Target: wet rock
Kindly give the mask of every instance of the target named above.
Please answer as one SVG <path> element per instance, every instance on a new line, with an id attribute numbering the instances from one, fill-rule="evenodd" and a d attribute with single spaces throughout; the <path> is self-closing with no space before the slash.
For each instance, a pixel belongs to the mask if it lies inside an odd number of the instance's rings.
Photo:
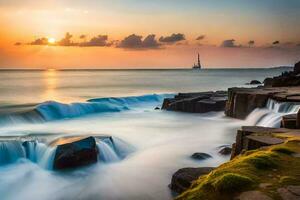
<path id="1" fill-rule="evenodd" d="M 160 110 L 160 108 L 159 107 L 155 107 L 155 110 Z"/>
<path id="2" fill-rule="evenodd" d="M 295 129 L 297 128 L 297 124 L 296 120 L 297 116 L 296 114 L 287 114 L 289 115 L 284 115 L 282 118 L 281 123 L 281 127 L 284 128 Z"/>
<path id="3" fill-rule="evenodd" d="M 263 84 L 259 81 L 257 80 L 253 80 L 248 84 L 252 85 Z"/>
<path id="4" fill-rule="evenodd" d="M 165 98 L 162 107 L 162 109 L 173 111 L 177 111 L 195 113 L 202 113 L 214 111 L 223 111 L 225 108 L 226 103 L 227 99 L 227 92 L 225 91 L 215 91 L 217 92 L 207 91 L 209 92 L 189 93 L 181 93 L 177 94 L 174 98 Z"/>
<path id="5" fill-rule="evenodd" d="M 55 155 L 53 169 L 58 170 L 73 168 L 88 165 L 97 162 L 98 152 L 96 145 L 96 142 L 94 137 L 89 137 L 85 138 L 81 138 L 78 140 L 73 141 L 66 143 L 58 145 L 56 151 Z"/>
<path id="6" fill-rule="evenodd" d="M 195 153 L 190 157 L 197 160 L 202 160 L 210 158 L 212 158 L 212 156 L 206 153 L 198 152 L 196 153 Z"/>
<path id="7" fill-rule="evenodd" d="M 246 191 L 248 192 L 244 192 L 239 195 L 236 199 L 239 200 L 272 200 L 272 198 L 263 193 L 259 191 Z"/>
<path id="8" fill-rule="evenodd" d="M 193 181 L 197 180 L 200 176 L 205 175 L 211 172 L 214 168 L 212 167 L 202 167 L 198 168 L 183 168 L 174 173 L 172 177 L 171 184 L 169 185 L 170 189 L 179 194 L 183 192 L 188 189 L 191 185 Z"/>
<path id="9" fill-rule="evenodd" d="M 232 148 L 228 147 L 224 147 L 220 149 L 222 150 L 219 151 L 220 154 L 225 155 L 230 155 L 232 150 Z"/>

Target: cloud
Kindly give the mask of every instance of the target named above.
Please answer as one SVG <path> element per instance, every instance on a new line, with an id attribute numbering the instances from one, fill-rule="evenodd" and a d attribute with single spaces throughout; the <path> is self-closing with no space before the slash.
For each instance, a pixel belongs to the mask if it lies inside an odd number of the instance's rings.
<path id="1" fill-rule="evenodd" d="M 81 34 L 79 38 L 81 39 L 85 39 L 86 37 L 86 35 L 82 34 L 82 36 Z"/>
<path id="2" fill-rule="evenodd" d="M 176 43 L 176 42 L 185 40 L 185 36 L 184 34 L 178 33 L 177 34 L 173 33 L 172 35 L 164 37 L 163 36 L 159 38 L 159 41 L 163 43 L 166 43 L 171 44 Z"/>
<path id="3" fill-rule="evenodd" d="M 277 41 L 275 41 L 271 44 L 276 45 L 280 43 L 277 39 Z"/>
<path id="4" fill-rule="evenodd" d="M 97 46 L 101 47 L 106 46 L 110 46 L 113 44 L 108 42 L 108 36 L 106 35 L 98 35 L 98 36 L 91 38 L 90 41 L 86 42 L 79 43 L 79 46 L 85 47 L 92 46 Z"/>
<path id="5" fill-rule="evenodd" d="M 72 35 L 71 34 L 67 32 L 65 35 L 66 36 L 56 43 L 60 46 L 77 46 L 78 44 L 73 42 L 72 40 L 71 42 L 71 38 L 74 36 Z"/>
<path id="6" fill-rule="evenodd" d="M 48 45 L 48 39 L 44 37 L 40 38 L 39 38 L 28 44 L 33 45 Z"/>
<path id="7" fill-rule="evenodd" d="M 158 48 L 161 44 L 160 45 L 156 39 L 155 40 L 155 35 L 153 34 L 148 35 L 143 41 L 142 37 L 143 39 L 143 36 L 133 34 L 124 38 L 124 39 L 116 46 L 120 48 L 135 49 L 153 49 Z"/>
<path id="8" fill-rule="evenodd" d="M 201 35 L 197 37 L 196 40 L 203 40 L 205 37 L 205 35 Z"/>
<path id="9" fill-rule="evenodd" d="M 236 45 L 235 42 L 235 40 L 234 39 L 230 39 L 228 40 L 224 40 L 221 44 L 220 46 L 222 47 L 226 47 L 227 48 L 228 47 L 229 48 L 242 47 L 240 45 Z"/>

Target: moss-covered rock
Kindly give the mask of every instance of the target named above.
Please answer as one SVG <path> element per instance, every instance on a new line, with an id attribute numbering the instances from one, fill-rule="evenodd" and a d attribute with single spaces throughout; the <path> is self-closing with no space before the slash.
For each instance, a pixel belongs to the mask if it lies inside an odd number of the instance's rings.
<path id="1" fill-rule="evenodd" d="M 234 173 L 227 173 L 223 175 L 214 182 L 213 185 L 216 191 L 221 192 L 230 193 L 244 190 L 250 187 L 254 184 L 254 181 L 250 178 L 246 176 Z"/>
<path id="2" fill-rule="evenodd" d="M 291 185 L 300 185 L 300 157 L 293 155 L 300 154 L 300 139 L 297 137 L 289 137 L 284 144 L 276 145 L 260 149 L 245 152 L 245 153 L 236 157 L 232 160 L 218 167 L 206 176 L 203 176 L 196 180 L 188 190 L 176 198 L 178 200 L 195 200 L 199 199 L 212 200 L 228 200 L 233 199 L 239 195 L 242 191 L 255 190 L 267 195 L 274 199 L 280 199 L 280 195 L 277 191 L 277 189 Z M 262 183 L 269 183 L 270 187 L 258 187 Z"/>

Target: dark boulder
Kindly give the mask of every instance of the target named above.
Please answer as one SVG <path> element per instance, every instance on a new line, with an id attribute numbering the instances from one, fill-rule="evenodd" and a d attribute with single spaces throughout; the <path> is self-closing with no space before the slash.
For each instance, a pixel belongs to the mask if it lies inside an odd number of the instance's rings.
<path id="1" fill-rule="evenodd" d="M 88 165 L 94 163 L 96 163 L 98 158 L 98 151 L 96 146 L 96 142 L 94 137 L 89 137 L 59 145 L 57 147 L 55 155 L 53 167 L 55 170 L 59 170 L 73 168 Z"/>
<path id="2" fill-rule="evenodd" d="M 225 155 L 231 155 L 232 148 L 228 147 L 222 147 L 219 152 L 220 154 Z"/>
<path id="3" fill-rule="evenodd" d="M 160 108 L 159 107 L 155 107 L 155 110 L 160 110 Z"/>
<path id="4" fill-rule="evenodd" d="M 252 80 L 249 84 L 251 85 L 262 84 L 260 81 L 256 80 Z"/>
<path id="5" fill-rule="evenodd" d="M 200 176 L 205 175 L 211 172 L 214 168 L 212 167 L 202 167 L 198 168 L 183 168 L 174 173 L 172 177 L 171 184 L 169 185 L 170 189 L 179 194 L 183 192 L 189 188 L 192 184 L 193 181 L 197 180 Z"/>
<path id="6" fill-rule="evenodd" d="M 212 156 L 206 153 L 198 152 L 196 153 L 195 153 L 190 157 L 197 160 L 202 160 L 210 158 L 212 158 Z"/>

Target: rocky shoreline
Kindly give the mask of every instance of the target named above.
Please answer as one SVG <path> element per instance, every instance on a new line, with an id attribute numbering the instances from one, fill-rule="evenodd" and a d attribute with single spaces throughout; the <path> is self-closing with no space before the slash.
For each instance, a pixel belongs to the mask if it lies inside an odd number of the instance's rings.
<path id="1" fill-rule="evenodd" d="M 254 126 L 248 126 L 242 127 L 237 131 L 236 140 L 232 147 L 231 156 L 231 160 L 216 168 L 209 168 L 205 167 L 195 168 L 186 168 L 180 169 L 173 175 L 170 187 L 173 191 L 180 195 L 175 198 L 179 200 L 192 199 L 238 199 L 242 200 L 255 199 L 259 200 L 280 199 L 287 200 L 300 199 L 300 155 L 300 109 L 297 114 L 283 116 L 281 122 L 281 128 L 274 128 Z M 227 92 L 210 92 L 178 94 L 173 99 L 165 99 L 162 109 L 173 111 L 200 113 L 214 111 L 224 111 L 226 116 L 239 119 L 245 119 L 254 109 L 266 107 L 268 101 L 272 100 L 283 103 L 288 102 L 295 104 L 300 104 L 300 62 L 295 64 L 294 71 L 284 73 L 279 76 L 265 79 L 264 85 L 253 88 L 229 88 Z M 219 104 L 219 95 L 223 98 Z M 217 100 L 213 99 L 217 96 Z"/>

